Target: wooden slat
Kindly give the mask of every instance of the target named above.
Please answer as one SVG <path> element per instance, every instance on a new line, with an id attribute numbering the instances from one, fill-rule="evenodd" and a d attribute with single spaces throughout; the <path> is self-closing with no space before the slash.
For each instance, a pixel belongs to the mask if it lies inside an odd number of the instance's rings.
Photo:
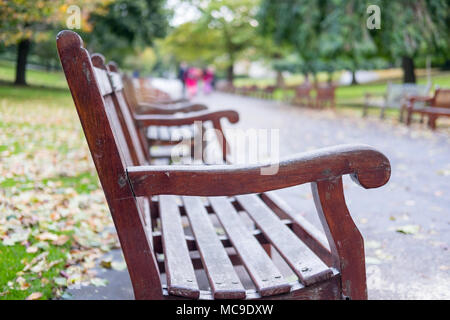
<path id="1" fill-rule="evenodd" d="M 251 194 L 247 195 L 236 196 L 237 200 L 246 211 L 258 227 L 286 261 L 296 274 L 304 285 L 310 285 L 316 282 L 328 279 L 332 276 L 332 270 L 329 268 L 287 227 L 281 221 L 258 196 Z"/>
<path id="2" fill-rule="evenodd" d="M 193 267 L 185 239 L 185 235 L 183 230 L 182 223 L 175 197 L 171 196 L 161 195 L 159 199 L 160 217 L 161 221 L 162 235 L 167 283 L 170 294 L 178 296 L 193 298 L 198 298 L 200 293 Z"/>
<path id="3" fill-rule="evenodd" d="M 332 266 L 332 256 L 329 248 L 328 241 L 324 233 L 319 230 L 306 219 L 299 214 L 296 214 L 290 206 L 280 197 L 274 193 L 264 193 L 260 195 L 261 199 L 282 219 L 289 219 L 293 221 L 292 229 L 297 236 L 329 266 Z"/>
<path id="4" fill-rule="evenodd" d="M 261 296 L 268 296 L 287 292 L 290 290 L 290 286 L 264 250 L 253 235 L 250 230 L 246 228 L 235 209 L 226 197 L 211 197 L 209 200 L 224 229 L 247 270 Z"/>
<path id="5" fill-rule="evenodd" d="M 151 126 L 148 128 L 147 137 L 152 140 L 157 140 L 159 137 L 158 132 L 158 128 L 155 126 Z"/>
<path id="6" fill-rule="evenodd" d="M 111 93 L 112 92 L 112 88 L 107 74 L 105 70 L 97 68 L 98 67 L 93 67 L 99 88 L 103 96 Z"/>
<path id="7" fill-rule="evenodd" d="M 151 247 L 153 248 L 152 224 L 151 217 L 150 207 L 148 198 L 144 197 L 137 197 L 136 200 L 142 220 L 144 228 L 145 231 Z"/>
<path id="8" fill-rule="evenodd" d="M 168 129 L 168 127 L 164 126 L 159 126 L 158 128 L 159 134 L 159 138 L 162 140 L 166 141 L 170 141 L 171 137 L 170 138 L 170 133 Z"/>
<path id="9" fill-rule="evenodd" d="M 206 210 L 199 197 L 182 197 L 183 201 L 198 248 L 206 273 L 208 277 L 213 294 L 216 299 L 241 299 L 245 298 L 245 290 L 238 276 L 235 271 L 226 251 L 218 237 Z"/>

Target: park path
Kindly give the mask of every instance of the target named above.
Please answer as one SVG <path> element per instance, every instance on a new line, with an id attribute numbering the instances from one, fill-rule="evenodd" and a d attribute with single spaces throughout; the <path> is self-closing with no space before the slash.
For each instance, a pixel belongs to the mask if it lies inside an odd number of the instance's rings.
<path id="1" fill-rule="evenodd" d="M 336 144 L 358 143 L 369 144 L 382 152 L 391 160 L 392 176 L 388 185 L 378 189 L 366 190 L 356 185 L 348 177 L 344 177 L 344 185 L 348 207 L 365 240 L 368 290 L 370 299 L 450 299 L 450 137 L 443 133 L 435 133 L 417 126 L 410 129 L 388 121 L 382 122 L 375 118 L 361 119 L 359 114 L 344 114 L 340 112 L 310 110 L 277 102 L 220 93 L 215 93 L 209 96 L 198 96 L 193 101 L 206 103 L 211 109 L 230 108 L 239 111 L 240 119 L 238 124 L 225 126 L 246 129 L 279 129 L 281 157 Z M 127 272 L 100 270 L 103 278 L 112 279 L 107 287 L 99 288 L 87 287 L 80 290 L 69 290 L 75 299 L 128 299 L 133 297 Z M 309 184 L 279 191 L 290 205 L 316 225 L 320 226 L 315 210 Z M 114 252 L 115 258 L 120 257 L 120 252 Z"/>
<path id="2" fill-rule="evenodd" d="M 194 100 L 215 108 L 232 108 L 240 113 L 240 121 L 236 126 L 243 128 L 279 129 L 281 157 L 338 144 L 359 143 L 371 145 L 385 154 L 391 160 L 392 174 L 390 182 L 380 189 L 366 190 L 358 186 L 346 177 L 344 184 L 348 207 L 365 240 L 369 298 L 374 299 L 450 299 L 450 136 L 440 132 L 434 133 L 418 125 L 408 128 L 388 120 L 383 122 L 375 118 L 361 119 L 360 113 L 350 114 L 311 110 L 277 102 L 219 93 L 209 96 L 201 96 Z M 309 185 L 286 189 L 282 192 L 290 205 L 319 226 Z"/>

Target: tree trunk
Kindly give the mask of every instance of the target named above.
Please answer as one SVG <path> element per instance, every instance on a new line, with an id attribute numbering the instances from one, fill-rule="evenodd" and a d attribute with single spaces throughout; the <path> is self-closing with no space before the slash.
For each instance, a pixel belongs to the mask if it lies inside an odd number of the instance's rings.
<path id="1" fill-rule="evenodd" d="M 328 72 L 328 77 L 327 81 L 329 85 L 331 85 L 333 80 L 333 72 L 331 71 Z"/>
<path id="2" fill-rule="evenodd" d="M 276 77 L 276 86 L 279 88 L 283 88 L 284 86 L 285 85 L 283 76 L 282 71 L 276 71 L 277 76 Z"/>
<path id="3" fill-rule="evenodd" d="M 351 85 L 355 85 L 359 83 L 358 82 L 356 78 L 356 71 L 354 70 L 351 71 L 352 75 L 352 78 Z"/>
<path id="4" fill-rule="evenodd" d="M 234 66 L 232 63 L 227 69 L 227 80 L 229 84 L 233 84 L 234 76 Z"/>
<path id="5" fill-rule="evenodd" d="M 30 39 L 22 39 L 18 44 L 17 54 L 16 75 L 15 84 L 18 85 L 26 85 L 26 71 L 27 59 L 30 49 L 31 43 Z"/>
<path id="6" fill-rule="evenodd" d="M 402 59 L 403 79 L 404 83 L 416 83 L 416 79 L 414 62 L 413 58 L 407 56 L 403 56 Z"/>

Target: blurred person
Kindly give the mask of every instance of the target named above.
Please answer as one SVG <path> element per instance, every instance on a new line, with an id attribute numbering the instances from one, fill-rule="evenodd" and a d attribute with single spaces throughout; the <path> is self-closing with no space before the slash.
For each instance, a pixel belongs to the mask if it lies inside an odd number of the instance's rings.
<path id="1" fill-rule="evenodd" d="M 186 95 L 186 79 L 188 68 L 186 62 L 181 62 L 178 73 L 178 79 L 181 81 L 182 85 L 182 97 L 184 98 Z"/>
<path id="2" fill-rule="evenodd" d="M 198 70 L 199 69 L 192 67 L 190 67 L 186 72 L 185 81 L 187 89 L 188 95 L 189 100 L 197 94 Z"/>
<path id="3" fill-rule="evenodd" d="M 204 69 L 203 74 L 203 88 L 204 94 L 208 95 L 209 94 L 211 93 L 213 89 L 214 77 L 214 70 L 210 67 L 208 67 Z"/>

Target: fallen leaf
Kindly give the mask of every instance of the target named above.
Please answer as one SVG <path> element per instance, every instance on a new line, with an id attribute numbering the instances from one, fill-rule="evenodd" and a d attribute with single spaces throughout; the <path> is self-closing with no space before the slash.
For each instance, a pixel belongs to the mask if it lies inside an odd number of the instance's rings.
<path id="1" fill-rule="evenodd" d="M 40 299 L 43 295 L 41 292 L 33 292 L 33 293 L 29 295 L 26 299 L 27 300 L 36 300 Z"/>
<path id="2" fill-rule="evenodd" d="M 365 262 L 366 260 L 366 264 L 381 264 L 381 261 L 379 259 L 372 257 L 366 257 Z"/>
<path id="3" fill-rule="evenodd" d="M 127 269 L 127 266 L 125 262 L 124 261 L 120 262 L 113 261 L 112 264 L 111 263 L 113 269 L 118 271 L 122 271 Z"/>
<path id="4" fill-rule="evenodd" d="M 397 232 L 405 234 L 415 234 L 419 232 L 420 226 L 416 225 L 406 225 L 401 227 L 400 227 L 396 229 Z"/>
<path id="5" fill-rule="evenodd" d="M 52 244 L 57 246 L 61 246 L 63 245 L 70 239 L 68 235 L 59 235 L 57 239 L 52 241 Z"/>
<path id="6" fill-rule="evenodd" d="M 39 249 L 39 248 L 35 246 L 31 246 L 27 248 L 26 251 L 28 253 L 36 253 Z"/>
<path id="7" fill-rule="evenodd" d="M 94 278 L 90 281 L 94 286 L 98 287 L 102 286 L 106 286 L 109 282 L 108 280 L 100 278 Z"/>

